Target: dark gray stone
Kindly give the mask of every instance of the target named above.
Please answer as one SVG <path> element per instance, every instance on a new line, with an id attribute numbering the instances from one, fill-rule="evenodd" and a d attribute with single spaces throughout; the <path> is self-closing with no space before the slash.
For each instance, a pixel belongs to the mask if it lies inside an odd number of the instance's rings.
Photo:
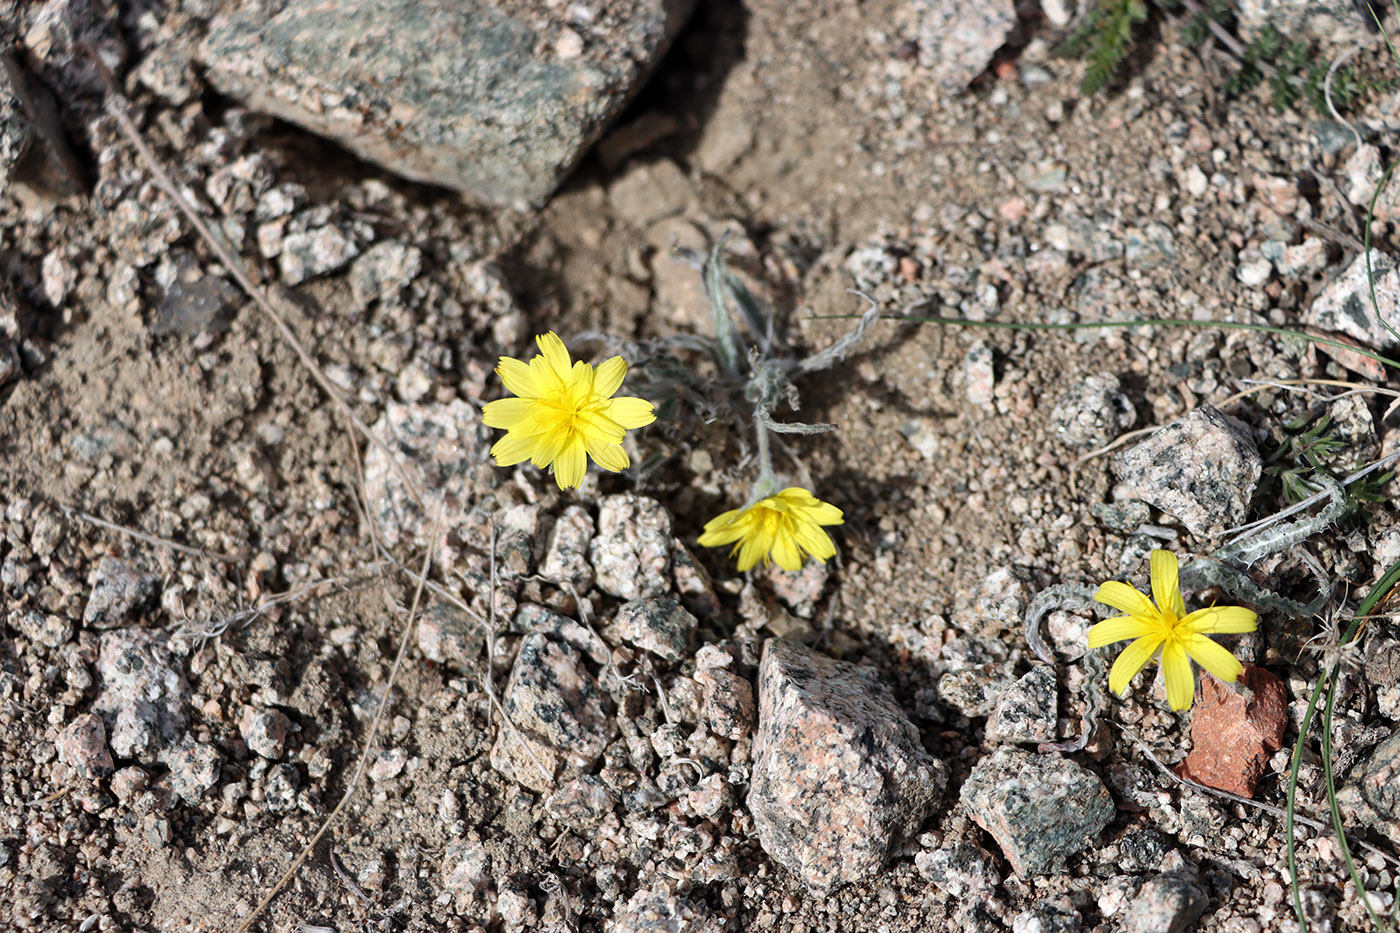
<path id="1" fill-rule="evenodd" d="M 430 605 L 424 612 L 419 622 L 418 635 L 419 648 L 428 659 L 438 663 L 444 663 L 460 668 L 467 668 L 477 663 L 483 656 L 484 636 L 480 626 L 464 611 L 451 603 L 439 602 Z"/>
<path id="2" fill-rule="evenodd" d="M 1159 867 L 1167 852 L 1167 845 L 1161 834 L 1151 829 L 1143 829 L 1128 833 L 1118 840 L 1119 858 L 1116 863 L 1118 868 L 1128 872 L 1140 872 Z"/>
<path id="3" fill-rule="evenodd" d="M 1002 880 L 993 864 L 991 855 L 984 848 L 968 843 L 960 843 L 918 853 L 915 857 L 915 867 L 920 874 L 938 888 L 958 899 L 984 900 L 990 897 Z"/>
<path id="4" fill-rule="evenodd" d="M 765 644 L 759 670 L 759 726 L 753 749 L 753 769 L 747 802 L 763 849 L 813 889 L 822 890 L 876 876 L 892 853 L 919 828 L 947 784 L 947 767 L 924 751 L 918 732 L 873 671 L 829 658 L 800 645 L 772 638 Z"/>
<path id="5" fill-rule="evenodd" d="M 92 628 L 111 628 L 126 622 L 134 613 L 154 602 L 161 580 L 158 575 L 145 573 L 132 562 L 112 557 L 103 557 L 99 563 L 93 578 L 93 588 L 83 614 L 84 624 Z"/>
<path id="6" fill-rule="evenodd" d="M 9 53 L 0 52 L 0 192 L 4 191 L 11 179 L 24 183 L 33 190 L 60 199 L 80 193 L 83 185 L 83 170 L 73 153 L 63 130 L 53 95 Z"/>
<path id="7" fill-rule="evenodd" d="M 1208 903 L 1208 899 L 1193 870 L 1162 873 L 1146 882 L 1129 902 L 1122 919 L 1122 933 L 1182 933 L 1191 928 L 1204 911 Z"/>
<path id="8" fill-rule="evenodd" d="M 1337 795 L 1344 814 L 1357 825 L 1369 825 L 1383 833 L 1393 842 L 1400 846 L 1400 729 L 1376 746 L 1362 762 L 1356 766 L 1347 784 Z"/>
<path id="9" fill-rule="evenodd" d="M 1018 876 L 1042 874 L 1056 870 L 1064 858 L 1084 850 L 1113 818 L 1115 806 L 1107 789 L 1096 775 L 1070 760 L 1027 752 L 1015 747 L 1003 746 L 978 762 L 961 789 L 959 797 L 978 823 L 994 837 Z"/>
<path id="10" fill-rule="evenodd" d="M 222 277 L 211 275 L 197 275 L 189 282 L 181 275 L 176 277 L 156 310 L 156 315 L 150 332 L 157 336 L 172 334 L 189 337 L 204 333 L 217 333 L 226 330 L 232 316 L 231 312 L 243 294 L 238 289 Z"/>
<path id="11" fill-rule="evenodd" d="M 616 727 L 609 713 L 610 705 L 586 659 L 593 646 L 581 638 L 571 640 L 560 632 L 537 631 L 523 638 L 502 702 L 512 725 L 502 725 L 489 757 L 495 770 L 540 793 L 555 789 L 560 770 L 589 768 L 613 737 Z"/>
<path id="12" fill-rule="evenodd" d="M 90 780 L 111 775 L 114 770 L 114 763 L 106 742 L 106 731 L 101 718 L 94 714 L 81 714 L 61 732 L 56 746 L 59 759 L 73 767 L 81 778 Z"/>
<path id="13" fill-rule="evenodd" d="M 1104 524 L 1108 529 L 1121 532 L 1131 532 L 1151 521 L 1151 509 L 1146 503 L 1136 500 L 1130 500 L 1125 502 L 1093 503 L 1090 508 L 1092 514 Z"/>
<path id="14" fill-rule="evenodd" d="M 484 203 L 503 206 L 543 203 L 640 85 L 690 12 L 693 0 L 629 0 L 608 4 L 596 19 L 550 23 L 551 10 L 544 3 L 530 20 L 512 17 L 497 4 L 471 0 L 455 3 L 418 3 L 411 0 L 352 0 L 331 4 L 310 0 L 287 0 L 270 17 L 260 5 L 238 7 L 216 19 L 198 53 L 215 87 L 255 108 L 302 125 L 409 179 L 452 188 Z"/>
<path id="15" fill-rule="evenodd" d="M 116 630 L 102 634 L 95 670 L 98 686 L 93 711 L 102 717 L 107 728 L 111 749 L 121 758 L 133 758 L 145 764 L 166 760 L 181 739 L 189 720 L 190 687 L 175 656 L 166 648 L 162 634 L 145 630 Z"/>
<path id="16" fill-rule="evenodd" d="M 1121 390 L 1121 385 L 1117 376 L 1105 373 L 1089 376 L 1072 385 L 1059 400 L 1051 415 L 1051 423 L 1057 435 L 1068 445 L 1082 449 L 1102 447 L 1133 426 L 1136 420 L 1136 413 L 1131 403 Z"/>
<path id="17" fill-rule="evenodd" d="M 1244 521 L 1262 469 L 1262 460 L 1251 433 L 1244 424 L 1207 404 L 1163 427 L 1142 442 L 1117 455 L 1113 468 L 1120 481 L 1134 490 L 1139 498 L 1180 520 L 1193 534 L 1210 537 Z"/>
<path id="18" fill-rule="evenodd" d="M 217 750 L 211 745 L 200 743 L 179 749 L 171 755 L 168 762 L 170 769 L 169 780 L 171 789 L 188 803 L 197 803 L 205 793 L 218 783 L 222 760 Z"/>
<path id="19" fill-rule="evenodd" d="M 698 620 L 676 600 L 670 597 L 654 597 L 628 602 L 619 608 L 614 623 L 617 634 L 625 641 L 650 652 L 673 665 L 688 657 L 691 652 Z"/>
<path id="20" fill-rule="evenodd" d="M 1369 347 L 1384 348 L 1400 342 L 1390 328 L 1400 329 L 1400 268 L 1393 259 L 1374 249 L 1371 253 L 1371 268 L 1375 289 L 1375 301 L 1373 305 L 1365 254 L 1358 255 L 1329 281 L 1313 301 L 1304 316 L 1304 324 L 1351 337 Z"/>
<path id="21" fill-rule="evenodd" d="M 985 734 L 989 742 L 1027 743 L 1051 742 L 1056 738 L 1057 718 L 1057 680 L 1053 669 L 1046 665 L 1038 665 L 998 694 L 988 719 Z"/>

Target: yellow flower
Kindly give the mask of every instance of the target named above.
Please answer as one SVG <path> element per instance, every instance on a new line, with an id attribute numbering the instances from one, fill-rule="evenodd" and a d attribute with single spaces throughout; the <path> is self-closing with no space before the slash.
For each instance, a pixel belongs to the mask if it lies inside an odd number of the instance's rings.
<path id="1" fill-rule="evenodd" d="M 820 563 L 836 554 L 835 544 L 821 526 L 843 524 L 843 513 L 839 508 L 818 499 L 805 488 L 790 487 L 741 509 L 728 511 L 709 521 L 698 541 L 701 546 L 712 547 L 735 543 L 731 555 L 738 553 L 738 571 L 747 571 L 761 559 L 766 563 L 772 558 L 784 570 L 795 571 L 801 569 L 804 551 Z"/>
<path id="2" fill-rule="evenodd" d="M 1160 664 L 1165 682 L 1168 702 L 1175 711 L 1187 710 L 1193 703 L 1195 686 L 1191 658 L 1222 681 L 1234 682 L 1244 667 L 1227 649 L 1207 638 L 1206 634 L 1254 632 L 1258 615 L 1242 607 L 1210 607 L 1187 614 L 1178 581 L 1178 560 L 1172 552 L 1156 549 L 1150 555 L 1151 586 L 1156 606 L 1131 585 L 1114 581 L 1103 583 L 1096 593 L 1095 600 L 1126 613 L 1095 624 L 1088 633 L 1088 649 L 1129 639 L 1135 639 L 1119 656 L 1110 670 L 1109 690 L 1120 696 L 1133 676 L 1161 649 Z"/>
<path id="3" fill-rule="evenodd" d="M 498 466 L 508 466 L 530 459 L 538 468 L 550 467 L 560 488 L 573 488 L 583 483 L 588 457 L 606 470 L 617 472 L 629 466 L 629 459 L 621 444 L 626 430 L 639 428 L 655 421 L 652 403 L 633 397 L 611 398 L 621 385 L 628 366 L 621 357 L 612 357 L 595 368 L 583 361 L 572 363 L 562 340 L 552 331 L 536 338 L 540 352 L 528 363 L 502 356 L 496 371 L 509 391 L 518 397 L 492 401 L 483 406 L 484 424 L 509 431 L 490 451 Z"/>

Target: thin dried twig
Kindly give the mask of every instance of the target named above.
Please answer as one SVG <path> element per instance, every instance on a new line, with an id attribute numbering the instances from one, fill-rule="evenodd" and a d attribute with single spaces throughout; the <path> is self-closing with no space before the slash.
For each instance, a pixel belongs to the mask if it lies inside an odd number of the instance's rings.
<path id="1" fill-rule="evenodd" d="M 241 559 L 237 556 L 185 545 L 163 538 L 113 523 L 60 503 L 59 508 L 68 516 L 146 543 L 214 562 L 233 564 L 241 563 Z"/>
<path id="2" fill-rule="evenodd" d="M 1203 793 L 1260 810 L 1280 818 L 1285 818 L 1287 814 L 1283 808 L 1208 786 L 1181 776 L 1165 765 L 1145 742 L 1123 723 L 1117 722 L 1118 727 L 1146 756 L 1158 770 L 1178 784 Z M 1357 840 L 1355 844 L 1394 865 L 1400 866 L 1400 858 L 1364 841 Z M 1315 819 L 1295 814 L 1296 821 L 1330 835 L 1334 832 L 1331 826 Z"/>
<path id="3" fill-rule="evenodd" d="M 545 766 L 535 750 L 533 745 L 524 734 L 513 722 L 495 694 L 494 671 L 496 620 L 496 589 L 497 585 L 496 562 L 496 526 L 493 518 L 489 525 L 489 542 L 490 546 L 489 563 L 489 622 L 486 637 L 486 649 L 487 653 L 486 668 L 482 681 L 489 701 L 501 717 L 504 727 L 510 731 L 518 743 L 523 746 L 538 768 L 547 783 L 554 781 L 554 774 Z"/>
<path id="4" fill-rule="evenodd" d="M 400 638 L 397 652 L 365 739 L 364 746 L 345 792 L 339 802 L 278 881 L 262 900 L 237 928 L 237 933 L 245 933 L 307 860 L 320 840 L 336 821 L 354 795 L 365 770 L 382 720 L 391 698 L 392 691 L 403 662 L 417 618 L 417 611 L 431 565 L 434 548 L 430 546 L 425 549 L 424 558 L 407 619 Z M 441 524 L 444 504 L 435 519 L 430 540 L 435 541 Z"/>
<path id="5" fill-rule="evenodd" d="M 168 196 L 255 304 L 273 323 L 280 335 L 350 426 L 386 453 L 412 498 L 421 506 L 422 498 L 416 486 L 403 468 L 398 456 L 357 416 L 337 387 L 332 383 L 277 309 L 253 280 L 241 260 L 199 214 L 181 191 L 147 144 L 127 112 L 127 102 L 110 72 L 93 50 L 87 49 L 106 87 L 105 109 L 115 120 L 151 173 L 156 183 Z"/>

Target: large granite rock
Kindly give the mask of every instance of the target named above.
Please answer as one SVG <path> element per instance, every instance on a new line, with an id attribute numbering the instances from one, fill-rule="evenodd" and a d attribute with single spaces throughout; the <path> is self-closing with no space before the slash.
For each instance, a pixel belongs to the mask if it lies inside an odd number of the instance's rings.
<path id="1" fill-rule="evenodd" d="M 408 179 L 453 188 L 480 202 L 501 206 L 543 202 L 639 87 L 689 13 L 694 0 L 621 0 L 590 9 L 526 0 L 504 4 L 473 0 L 286 0 L 238 5 L 216 19 L 198 53 L 214 86 L 253 107 L 308 128 Z"/>
<path id="2" fill-rule="evenodd" d="M 795 643 L 774 639 L 766 642 L 759 670 L 760 713 L 748 803 L 763 850 L 817 891 L 876 876 L 892 852 L 915 833 L 947 785 L 947 766 L 926 754 L 916 729 L 872 671 L 829 658 Z"/>

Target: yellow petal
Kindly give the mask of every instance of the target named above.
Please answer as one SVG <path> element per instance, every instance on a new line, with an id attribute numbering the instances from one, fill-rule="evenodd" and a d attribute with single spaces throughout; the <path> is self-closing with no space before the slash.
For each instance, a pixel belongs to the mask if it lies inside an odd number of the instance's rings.
<path id="1" fill-rule="evenodd" d="M 509 430 L 531 418 L 536 402 L 528 398 L 506 398 L 486 403 L 482 408 L 482 422 L 489 427 Z"/>
<path id="2" fill-rule="evenodd" d="M 571 391 L 575 397 L 580 399 L 592 396 L 594 389 L 594 369 L 584 361 L 579 361 L 574 363 L 570 371 L 568 380 Z"/>
<path id="3" fill-rule="evenodd" d="M 620 472 L 629 466 L 630 460 L 627 454 L 620 444 L 612 443 L 587 443 L 587 450 L 592 459 L 603 469 L 613 472 Z"/>
<path id="4" fill-rule="evenodd" d="M 555 374 L 559 380 L 567 382 L 571 372 L 572 366 L 566 346 L 560 338 L 551 330 L 545 334 L 536 337 L 536 341 L 544 360 Z"/>
<path id="5" fill-rule="evenodd" d="M 1194 675 L 1186 652 L 1179 641 L 1173 640 L 1163 648 L 1161 662 L 1168 702 L 1173 710 L 1182 711 L 1190 708 L 1194 698 Z"/>
<path id="6" fill-rule="evenodd" d="M 1160 610 L 1171 612 L 1179 617 L 1185 615 L 1184 601 L 1179 588 L 1178 569 L 1178 559 L 1173 552 L 1162 549 L 1154 549 L 1150 556 L 1150 577 L 1154 600 Z"/>
<path id="7" fill-rule="evenodd" d="M 610 418 L 625 429 L 635 429 L 653 423 L 655 419 L 654 406 L 648 401 L 634 397 L 618 397 L 611 400 L 605 410 Z"/>
<path id="8" fill-rule="evenodd" d="M 835 506 L 818 499 L 806 490 L 799 487 L 790 487 L 774 497 L 782 502 L 796 515 L 801 519 L 821 525 L 831 525 L 842 524 L 844 519 L 843 512 Z"/>
<path id="9" fill-rule="evenodd" d="M 522 398 L 536 398 L 543 394 L 544 388 L 539 382 L 531 366 L 517 359 L 506 357 L 500 357 L 496 371 L 507 390 L 513 394 Z"/>
<path id="10" fill-rule="evenodd" d="M 531 376 L 539 387 L 541 396 L 563 391 L 566 385 L 565 381 L 554 369 L 543 354 L 536 354 L 531 360 L 529 365 Z"/>
<path id="11" fill-rule="evenodd" d="M 566 445 L 571 440 L 567 432 L 555 430 L 537 436 L 535 440 L 535 449 L 531 457 L 532 464 L 542 469 L 549 466 L 559 457 Z"/>
<path id="12" fill-rule="evenodd" d="M 732 510 L 723 514 L 707 523 L 703 532 L 696 541 L 703 547 L 715 547 L 733 543 L 745 536 L 746 524 L 732 520 L 739 514 L 739 510 Z"/>
<path id="13" fill-rule="evenodd" d="M 1110 691 L 1116 695 L 1121 695 L 1134 675 L 1149 661 L 1163 640 L 1160 635 L 1150 634 L 1139 638 L 1128 646 L 1115 661 L 1110 671 L 1109 685 Z"/>
<path id="14" fill-rule="evenodd" d="M 1119 616 L 1099 622 L 1090 629 L 1088 635 L 1088 648 L 1092 650 L 1101 646 L 1125 640 L 1140 638 L 1154 631 L 1155 627 L 1132 616 Z"/>
<path id="15" fill-rule="evenodd" d="M 794 534 L 798 544 L 814 558 L 823 562 L 835 555 L 836 549 L 831 537 L 817 525 L 809 522 L 796 522 L 794 529 Z"/>
<path id="16" fill-rule="evenodd" d="M 605 443 L 616 444 L 621 442 L 625 436 L 625 429 L 611 418 L 594 412 L 581 411 L 575 417 L 575 422 L 579 430 L 587 437 L 599 443 Z"/>
<path id="17" fill-rule="evenodd" d="M 535 438 L 511 433 L 502 438 L 494 444 L 490 451 L 498 466 L 504 467 L 513 465 L 530 458 L 535 450 Z"/>
<path id="18" fill-rule="evenodd" d="M 1243 665 L 1225 648 L 1203 635 L 1188 635 L 1182 639 L 1185 652 L 1202 667 L 1221 680 L 1227 682 L 1234 682 L 1243 670 Z"/>
<path id="19" fill-rule="evenodd" d="M 1110 581 L 1101 585 L 1095 595 L 1094 599 L 1129 615 L 1147 620 L 1156 619 L 1160 615 L 1146 597 L 1130 585 L 1116 581 Z"/>
<path id="20" fill-rule="evenodd" d="M 576 488 L 581 485 L 585 477 L 587 460 L 584 445 L 580 439 L 576 438 L 565 444 L 554 462 L 554 474 L 560 489 Z"/>
<path id="21" fill-rule="evenodd" d="M 603 398 L 611 398 L 620 388 L 628 368 L 626 361 L 619 356 L 614 356 L 599 365 L 594 375 L 594 391 Z"/>
<path id="22" fill-rule="evenodd" d="M 1217 606 L 1198 610 L 1185 617 L 1179 626 L 1193 632 L 1201 634 L 1220 633 L 1242 633 L 1255 631 L 1257 627 L 1257 614 L 1243 607 Z"/>
<path id="23" fill-rule="evenodd" d="M 752 568 L 760 558 L 765 558 L 771 547 L 771 541 L 763 540 L 764 536 L 760 533 L 745 536 L 739 544 L 739 556 L 737 564 L 737 568 L 740 572 L 744 572 Z"/>
<path id="24" fill-rule="evenodd" d="M 775 561 L 783 570 L 796 571 L 801 569 L 802 563 L 801 553 L 792 534 L 784 529 L 777 534 L 773 545 L 772 554 Z"/>

